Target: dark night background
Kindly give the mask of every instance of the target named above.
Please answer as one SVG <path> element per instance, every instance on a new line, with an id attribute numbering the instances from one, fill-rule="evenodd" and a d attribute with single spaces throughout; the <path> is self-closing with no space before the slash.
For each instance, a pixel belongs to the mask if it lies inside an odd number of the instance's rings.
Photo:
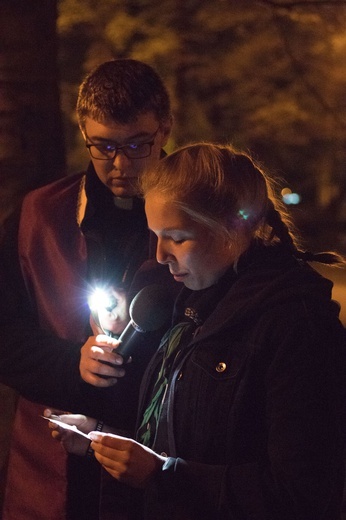
<path id="1" fill-rule="evenodd" d="M 197 140 L 230 142 L 239 148 L 251 151 L 260 163 L 274 175 L 281 189 L 299 196 L 299 204 L 290 204 L 288 208 L 304 239 L 305 246 L 315 251 L 331 249 L 346 255 L 346 1 L 190 0 L 0 0 L 0 239 L 2 226 L 27 191 L 85 167 L 88 157 L 78 129 L 74 112 L 78 86 L 84 75 L 96 64 L 111 58 L 129 57 L 146 61 L 157 69 L 166 82 L 172 97 L 175 125 L 173 136 L 167 148 L 168 153 L 178 145 Z M 0 485 L 5 466 L 10 422 L 15 404 L 15 395 L 0 387 Z M 346 289 L 345 270 L 325 271 L 336 282 L 334 297 L 344 304 Z M 342 317 L 346 322 L 344 306 Z"/>

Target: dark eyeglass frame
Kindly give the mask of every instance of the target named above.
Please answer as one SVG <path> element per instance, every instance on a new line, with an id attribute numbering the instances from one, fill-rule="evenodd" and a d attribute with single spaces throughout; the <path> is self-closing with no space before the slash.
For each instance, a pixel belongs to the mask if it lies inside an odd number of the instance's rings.
<path id="1" fill-rule="evenodd" d="M 130 143 L 123 145 L 119 146 L 107 145 L 111 147 L 112 157 L 95 157 L 92 152 L 91 148 L 94 147 L 98 148 L 106 145 L 98 144 L 90 142 L 85 144 L 88 150 L 90 155 L 93 159 L 99 160 L 106 161 L 114 160 L 118 154 L 119 150 L 122 151 L 127 158 L 132 159 L 140 159 L 148 157 L 151 155 L 152 147 L 154 144 L 156 136 L 161 127 L 160 125 L 154 133 L 153 133 L 150 141 L 137 143 Z M 138 146 L 147 146 L 149 147 L 147 151 L 144 155 L 134 156 L 129 155 L 128 152 L 129 147 L 133 146 L 135 144 Z"/>

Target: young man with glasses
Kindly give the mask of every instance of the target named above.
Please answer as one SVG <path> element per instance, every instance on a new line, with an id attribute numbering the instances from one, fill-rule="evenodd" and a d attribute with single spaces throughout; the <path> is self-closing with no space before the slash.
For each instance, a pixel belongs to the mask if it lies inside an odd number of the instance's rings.
<path id="1" fill-rule="evenodd" d="M 137 60 L 123 59 L 104 63 L 91 72 L 81 84 L 77 104 L 77 117 L 91 160 L 86 172 L 65 178 L 28 194 L 22 203 L 18 232 L 18 252 L 10 239 L 4 243 L 0 259 L 0 286 L 3 297 L 0 312 L 1 354 L 0 381 L 14 388 L 20 393 L 11 446 L 3 520 L 59 520 L 63 518 L 80 520 L 97 518 L 98 486 L 99 473 L 92 461 L 68 460 L 62 448 L 51 441 L 46 422 L 40 418 L 44 408 L 26 399 L 61 409 L 76 410 L 91 416 L 98 409 L 98 415 L 108 419 L 115 414 L 123 418 L 124 429 L 133 424 L 139 379 L 146 361 L 146 353 L 126 371 L 126 376 L 112 388 L 98 389 L 81 382 L 79 375 L 80 349 L 90 334 L 88 296 L 92 289 L 101 284 L 116 294 L 116 312 L 112 306 L 111 333 L 120 334 L 128 320 L 126 296 L 138 268 L 150 255 L 150 239 L 142 200 L 137 197 L 137 180 L 145 169 L 160 159 L 171 132 L 172 120 L 169 97 L 161 79 L 151 67 Z M 94 345 L 101 347 L 106 344 L 95 339 Z M 124 372 L 120 366 L 117 375 L 122 376 Z"/>

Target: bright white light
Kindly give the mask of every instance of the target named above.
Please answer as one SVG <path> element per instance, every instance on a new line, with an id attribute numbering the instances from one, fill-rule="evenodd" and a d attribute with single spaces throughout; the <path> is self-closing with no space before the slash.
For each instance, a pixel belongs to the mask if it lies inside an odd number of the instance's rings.
<path id="1" fill-rule="evenodd" d="M 106 308 L 111 306 L 112 302 L 111 296 L 104 290 L 100 288 L 96 288 L 92 294 L 90 296 L 88 300 L 89 308 L 93 311 L 97 311 L 101 308 Z"/>

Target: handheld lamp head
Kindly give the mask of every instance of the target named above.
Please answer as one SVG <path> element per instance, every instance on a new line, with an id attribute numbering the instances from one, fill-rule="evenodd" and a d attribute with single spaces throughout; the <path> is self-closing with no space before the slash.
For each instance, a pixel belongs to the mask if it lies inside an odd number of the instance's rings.
<path id="1" fill-rule="evenodd" d="M 91 311 L 97 311 L 101 309 L 105 309 L 109 311 L 113 310 L 117 305 L 117 301 L 114 296 L 109 294 L 105 289 L 96 288 L 90 296 L 88 300 L 89 307 Z"/>
<path id="2" fill-rule="evenodd" d="M 114 295 L 105 289 L 98 287 L 96 287 L 88 299 L 88 304 L 93 318 L 97 326 L 102 329 L 105 334 L 114 337 L 115 335 L 110 331 L 105 329 L 101 326 L 100 319 L 99 315 L 100 311 L 106 310 L 111 313 L 117 306 L 118 302 Z"/>

